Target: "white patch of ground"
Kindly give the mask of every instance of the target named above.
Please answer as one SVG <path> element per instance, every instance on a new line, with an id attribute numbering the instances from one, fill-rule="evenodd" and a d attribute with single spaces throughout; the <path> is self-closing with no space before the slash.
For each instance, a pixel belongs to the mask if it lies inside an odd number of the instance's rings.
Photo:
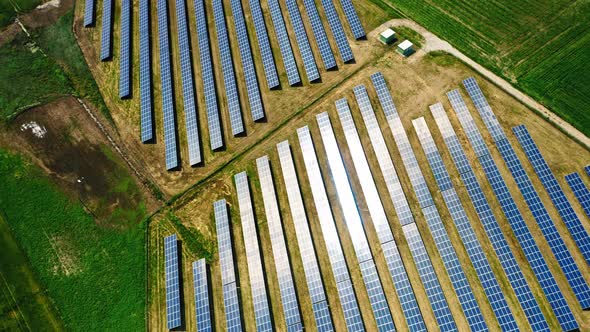
<path id="1" fill-rule="evenodd" d="M 44 3 L 36 7 L 38 9 L 44 9 L 50 7 L 55 7 L 55 8 L 59 7 L 60 3 L 60 0 L 51 0 L 49 1 Z"/>
<path id="2" fill-rule="evenodd" d="M 43 138 L 47 132 L 46 128 L 45 127 L 40 125 L 34 121 L 31 121 L 27 123 L 23 123 L 20 127 L 21 131 L 31 130 L 32 134 L 38 138 Z"/>

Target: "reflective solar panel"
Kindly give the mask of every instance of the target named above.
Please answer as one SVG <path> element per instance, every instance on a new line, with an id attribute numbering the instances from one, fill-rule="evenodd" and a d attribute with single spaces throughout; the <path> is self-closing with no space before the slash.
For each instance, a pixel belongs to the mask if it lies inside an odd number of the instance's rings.
<path id="1" fill-rule="evenodd" d="M 151 64 L 150 29 L 150 0 L 139 0 L 139 27 L 140 49 L 140 104 L 141 122 L 141 140 L 143 143 L 153 140 L 154 131 L 153 124 L 152 99 Z"/>
<path id="2" fill-rule="evenodd" d="M 528 159 L 548 194 L 575 242 L 587 261 L 590 265 L 590 237 L 581 222 L 563 191 L 556 178 L 531 136 L 527 129 L 524 125 L 511 128 L 516 136 Z"/>
<path id="3" fill-rule="evenodd" d="M 228 110 L 230 117 L 230 122 L 234 136 L 244 132 L 241 109 L 234 70 L 227 29 L 223 4 L 223 0 L 212 0 L 213 12 L 217 39 L 218 51 L 221 63 Z M 201 64 L 203 72 L 203 81 L 205 89 L 205 95 L 207 106 L 207 111 L 209 126 L 219 127 L 220 120 L 217 111 L 217 105 L 214 87 L 213 69 L 210 59 L 209 61 L 201 59 Z M 198 31 L 200 55 L 203 57 L 207 48 L 208 51 L 209 45 L 205 41 L 207 31 L 205 9 L 204 10 L 203 0 L 195 0 L 195 9 Z M 222 138 L 220 130 L 218 139 Z M 211 91 L 206 91 L 208 86 Z"/>
<path id="4" fill-rule="evenodd" d="M 356 39 L 364 38 L 366 34 L 351 0 L 340 0 L 340 3 L 343 9 L 349 25 L 353 34 Z"/>
<path id="5" fill-rule="evenodd" d="M 131 69 L 130 65 L 131 57 L 131 27 L 132 13 L 131 0 L 122 0 L 121 6 L 120 27 L 120 64 L 119 73 L 119 96 L 121 99 L 130 97 L 131 93 Z"/>
<path id="6" fill-rule="evenodd" d="M 268 3 L 276 37 L 278 41 L 283 61 L 287 75 L 289 83 L 292 86 L 301 82 L 298 71 L 297 66 L 289 40 L 289 38 L 283 18 L 278 0 L 268 0 Z"/>
<path id="7" fill-rule="evenodd" d="M 93 0 L 85 0 L 84 21 L 84 27 L 89 27 L 94 25 L 95 15 L 94 11 L 95 1 Z"/>
<path id="8" fill-rule="evenodd" d="M 469 163 L 466 155 L 444 110 L 442 104 L 430 105 L 430 109 L 450 153 L 454 164 L 460 174 L 461 179 L 466 189 L 477 214 L 500 262 L 533 331 L 549 331 L 549 327 L 533 294 L 517 262 L 499 225 L 480 184 L 476 177 L 474 172 Z"/>
<path id="9" fill-rule="evenodd" d="M 177 239 L 176 234 L 174 234 L 164 238 L 165 269 L 166 291 L 166 299 L 167 325 L 168 329 L 173 329 L 181 326 L 180 286 L 179 283 L 179 267 L 178 263 L 179 253 L 177 249 Z"/>
<path id="10" fill-rule="evenodd" d="M 272 326 L 269 306 L 266 291 L 264 276 L 258 243 L 258 237 L 255 223 L 256 223 L 252 204 L 250 191 L 246 172 L 242 172 L 235 175 L 234 178 L 238 199 L 245 248 L 253 303 L 257 329 L 257 331 L 272 331 Z"/>
<path id="11" fill-rule="evenodd" d="M 236 31 L 240 56 L 241 60 L 243 73 L 245 80 L 251 114 L 254 121 L 260 120 L 265 117 L 256 74 L 251 51 L 244 14 L 240 0 L 231 0 L 232 16 Z"/>
<path id="12" fill-rule="evenodd" d="M 193 276 L 195 299 L 196 316 L 197 330 L 200 332 L 205 332 L 212 331 L 210 312 L 208 278 L 205 259 L 203 258 L 193 262 Z"/>
<path id="13" fill-rule="evenodd" d="M 377 324 L 379 331 L 390 331 L 395 330 L 393 322 L 375 266 L 363 225 L 341 156 L 328 115 L 325 111 L 316 116 L 328 162 L 334 182 L 344 218 L 346 224 L 354 247 L 365 285 Z"/>
<path id="14" fill-rule="evenodd" d="M 271 89 L 280 85 L 271 48 L 262 11 L 259 0 L 250 0 L 249 2 L 257 40 L 261 56 L 266 79 L 268 88 Z M 239 38 L 243 38 L 245 36 L 238 36 Z"/>
<path id="15" fill-rule="evenodd" d="M 103 0 L 102 16 L 101 29 L 101 37 L 100 60 L 105 61 L 112 57 L 112 47 L 111 42 L 112 30 L 112 11 L 113 13 L 112 2 L 114 0 Z"/>
<path id="16" fill-rule="evenodd" d="M 324 241 L 330 262 L 348 331 L 363 331 L 364 327 L 353 288 L 333 216 L 322 177 L 309 128 L 307 126 L 297 129 L 300 146 L 304 161 L 307 175 L 321 228 Z"/>
<path id="17" fill-rule="evenodd" d="M 406 319 L 408 323 L 412 322 L 411 330 L 425 330 L 426 328 L 418 306 L 408 277 L 392 234 L 388 219 L 379 196 L 376 186 L 350 111 L 346 99 L 341 99 L 336 102 L 336 106 L 340 120 L 354 165 L 365 199 L 371 218 L 376 230 L 392 279 Z"/>
<path id="18" fill-rule="evenodd" d="M 471 288 L 446 231 L 415 156 L 404 128 L 385 81 L 381 73 L 375 73 L 371 77 L 392 133 L 413 188 L 434 241 L 464 313 L 472 331 L 488 330 L 486 324 Z"/>
<path id="19" fill-rule="evenodd" d="M 321 0 L 322 5 L 327 18 L 329 27 L 336 42 L 341 58 L 344 62 L 348 62 L 354 60 L 354 56 L 350 47 L 345 33 L 335 8 L 332 0 Z"/>
<path id="20" fill-rule="evenodd" d="M 170 57 L 169 35 L 168 28 L 168 19 L 167 0 L 157 0 L 159 48 L 162 106 L 166 164 L 166 169 L 170 170 L 179 166 L 178 158 L 176 128 L 174 104 L 173 84 L 172 79 Z"/>
<path id="21" fill-rule="evenodd" d="M 307 77 L 309 81 L 314 81 L 320 78 L 316 63 L 304 25 L 296 0 L 285 0 L 285 2 L 289 15 L 292 28 L 295 35 L 300 55 L 304 65 Z M 268 3 L 270 4 L 273 0 Z"/>
<path id="22" fill-rule="evenodd" d="M 182 83 L 183 103 L 185 118 L 186 131 L 190 165 L 196 165 L 202 162 L 202 158 L 200 148 L 200 141 L 199 130 L 197 120 L 197 110 L 194 93 L 193 70 L 192 71 L 191 52 L 189 38 L 189 31 L 188 27 L 185 0 L 176 0 L 175 6 L 176 10 L 177 32 L 179 51 Z"/>
<path id="23" fill-rule="evenodd" d="M 453 186 L 447 169 L 437 148 L 426 123 L 422 116 L 412 122 L 431 169 L 440 192 L 461 238 L 471 261 L 474 267 L 483 289 L 498 321 L 503 331 L 518 331 L 519 329 L 517 324 L 487 258 L 474 230 L 471 225 L 463 206 Z"/>
<path id="24" fill-rule="evenodd" d="M 578 173 L 572 173 L 565 176 L 566 181 L 572 190 L 576 198 L 582 207 L 586 215 L 590 218 L 590 191 L 584 184 L 581 177 Z"/>
<path id="25" fill-rule="evenodd" d="M 277 144 L 277 148 L 281 166 L 283 179 L 285 184 L 288 201 L 297 239 L 309 293 L 311 299 L 317 330 L 322 331 L 334 331 L 330 313 L 327 307 L 327 303 L 318 263 L 315 253 L 312 239 L 304 206 L 288 141 L 284 141 Z"/>
<path id="26" fill-rule="evenodd" d="M 524 252 L 526 257 L 559 321 L 562 328 L 567 332 L 578 327 L 577 323 L 557 284 L 529 230 L 508 189 L 507 185 L 502 177 L 496 164 L 483 140 L 482 136 L 458 91 L 454 90 L 447 94 L 455 112 L 473 146 L 479 149 L 478 159 L 507 219 Z M 501 134 L 496 131 L 494 135 Z"/>
<path id="27" fill-rule="evenodd" d="M 323 25 L 320 17 L 314 0 L 303 0 L 304 6 L 311 25 L 314 38 L 319 49 L 320 53 L 325 69 L 328 70 L 336 67 L 336 62 L 331 48 Z"/>

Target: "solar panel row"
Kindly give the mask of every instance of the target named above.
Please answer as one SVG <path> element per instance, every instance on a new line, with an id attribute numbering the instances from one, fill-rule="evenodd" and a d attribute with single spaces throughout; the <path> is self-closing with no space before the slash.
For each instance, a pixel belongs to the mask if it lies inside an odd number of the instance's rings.
<path id="1" fill-rule="evenodd" d="M 430 110 L 441 133 L 444 141 L 450 153 L 454 164 L 458 171 L 477 214 L 500 262 L 533 331 L 549 331 L 549 327 L 533 294 L 517 262 L 499 225 L 480 184 L 476 177 L 474 172 L 441 103 L 430 106 Z"/>
<path id="2" fill-rule="evenodd" d="M 167 325 L 168 329 L 178 328 L 181 324 L 180 297 L 178 254 L 177 239 L 176 234 L 174 234 L 164 238 L 165 269 L 166 291 L 166 299 Z"/>
<path id="3" fill-rule="evenodd" d="M 152 102 L 151 59 L 150 32 L 150 0 L 140 0 L 139 5 L 139 27 L 140 49 L 140 102 L 141 124 L 141 141 L 145 143 L 153 140 L 154 136 Z"/>
<path id="4" fill-rule="evenodd" d="M 588 165 L 584 167 L 585 172 L 589 177 L 590 175 L 590 165 Z"/>
<path id="5" fill-rule="evenodd" d="M 578 173 L 572 173 L 565 176 L 566 181 L 572 190 L 576 198 L 582 207 L 587 216 L 590 218 L 590 191 L 584 184 L 581 177 Z"/>
<path id="6" fill-rule="evenodd" d="M 131 69 L 130 65 L 131 57 L 131 27 L 132 13 L 131 0 L 122 0 L 121 4 L 120 29 L 120 52 L 119 85 L 119 97 L 122 99 L 130 97 L 131 93 Z"/>
<path id="7" fill-rule="evenodd" d="M 95 12 L 94 14 L 95 6 L 95 1 L 93 0 L 87 0 L 85 1 L 84 20 L 84 27 L 89 27 L 94 25 L 95 17 L 94 18 Z"/>
<path id="8" fill-rule="evenodd" d="M 349 44 L 345 33 L 335 8 L 332 0 L 321 0 L 322 5 L 327 18 L 329 27 L 336 42 L 337 47 L 339 51 L 341 59 L 345 62 L 348 62 L 354 60 L 354 56 L 351 49 Z"/>
<path id="9" fill-rule="evenodd" d="M 289 38 L 278 0 L 268 0 L 268 3 L 276 37 L 278 41 L 283 61 L 287 75 L 289 83 L 292 86 L 301 82 L 298 71 L 297 66 L 289 40 Z"/>
<path id="10" fill-rule="evenodd" d="M 578 325 L 558 286 L 529 230 L 508 189 L 507 185 L 504 181 L 495 162 L 483 140 L 482 136 L 458 91 L 454 90 L 447 94 L 456 113 L 470 141 L 478 153 L 478 158 L 503 211 L 510 224 L 512 229 L 524 252 L 526 257 L 559 321 L 562 329 L 568 331 L 576 329 Z M 501 134 L 496 131 L 492 136 Z"/>
<path id="11" fill-rule="evenodd" d="M 340 3 L 343 9 L 348 22 L 355 39 L 359 39 L 364 38 L 366 34 L 357 14 L 357 13 L 351 0 L 340 0 Z"/>
<path id="12" fill-rule="evenodd" d="M 575 242 L 587 261 L 586 262 L 590 263 L 590 238 L 568 199 L 566 197 L 555 176 L 536 145 L 527 129 L 524 125 L 511 128 L 516 136 L 528 159 L 548 194 Z"/>
<path id="13" fill-rule="evenodd" d="M 200 332 L 208 332 L 212 331 L 210 312 L 210 304 L 208 284 L 208 278 L 205 258 L 202 258 L 193 262 L 193 275 L 195 299 L 196 316 L 197 330 Z"/>
<path id="14" fill-rule="evenodd" d="M 112 1 L 114 0 L 103 0 L 103 6 L 102 10 L 101 37 L 100 60 L 103 61 L 109 60 L 112 56 L 112 47 L 111 42 L 112 30 L 112 14 L 113 10 Z"/>
<path id="15" fill-rule="evenodd" d="M 336 62 L 331 48 L 323 25 L 320 17 L 314 0 L 303 0 L 306 12 L 310 22 L 316 43 L 319 49 L 320 53 L 325 69 L 328 70 L 336 67 Z"/>
<path id="16" fill-rule="evenodd" d="M 290 20 L 296 39 L 299 50 L 300 56 L 303 62 L 308 80 L 311 82 L 318 80 L 320 78 L 316 63 L 304 25 L 296 0 L 285 0 L 286 5 Z"/>
<path id="17" fill-rule="evenodd" d="M 255 30 L 257 40 L 261 56 L 266 79 L 268 88 L 271 89 L 277 87 L 280 83 L 278 77 L 270 43 L 267 32 L 263 14 L 262 11 L 259 0 L 250 0 L 249 3 Z M 238 38 L 245 38 L 246 36 L 238 33 Z"/>

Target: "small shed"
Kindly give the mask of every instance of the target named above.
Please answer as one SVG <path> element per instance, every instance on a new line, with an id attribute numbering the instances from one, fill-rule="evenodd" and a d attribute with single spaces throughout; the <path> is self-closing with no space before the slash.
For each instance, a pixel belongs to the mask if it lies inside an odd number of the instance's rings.
<path id="1" fill-rule="evenodd" d="M 390 28 L 388 28 L 379 34 L 379 41 L 384 44 L 386 45 L 391 44 L 396 40 L 396 35 L 395 31 Z"/>
<path id="2" fill-rule="evenodd" d="M 405 40 L 399 44 L 397 48 L 397 51 L 401 54 L 407 57 L 408 56 L 414 53 L 413 43 L 408 40 Z"/>

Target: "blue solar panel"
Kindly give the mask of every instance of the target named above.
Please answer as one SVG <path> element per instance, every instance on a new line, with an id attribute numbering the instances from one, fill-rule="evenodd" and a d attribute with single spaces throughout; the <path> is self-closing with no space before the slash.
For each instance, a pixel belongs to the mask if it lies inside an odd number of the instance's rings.
<path id="1" fill-rule="evenodd" d="M 251 114 L 254 121 L 260 120 L 265 117 L 256 74 L 249 41 L 246 24 L 242 7 L 240 0 L 231 0 L 232 16 L 236 31 L 243 73 L 245 80 Z"/>
<path id="2" fill-rule="evenodd" d="M 486 295 L 497 319 L 503 331 L 518 331 L 519 329 L 517 324 L 496 278 L 486 257 L 483 249 L 472 227 L 462 204 L 453 186 L 447 169 L 437 148 L 426 123 L 423 117 L 413 120 L 413 124 L 434 176 L 440 192 L 454 222 Z"/>
<path id="3" fill-rule="evenodd" d="M 120 30 L 121 37 L 120 38 L 120 57 L 119 80 L 119 97 L 123 99 L 131 96 L 131 70 L 130 66 L 131 56 L 131 25 L 132 15 L 131 0 L 122 0 L 121 7 L 121 15 L 120 19 L 121 23 Z"/>
<path id="4" fill-rule="evenodd" d="M 355 39 L 360 39 L 365 37 L 366 35 L 353 4 L 351 0 L 340 0 L 341 5 L 343 9 L 348 22 Z"/>
<path id="5" fill-rule="evenodd" d="M 112 43 L 111 39 L 112 33 L 112 11 L 113 13 L 112 2 L 114 0 L 103 0 L 103 6 L 102 10 L 101 37 L 100 60 L 103 61 L 109 60 L 112 56 Z"/>
<path id="6" fill-rule="evenodd" d="M 276 37 L 278 41 L 283 61 L 287 75 L 289 83 L 292 86 L 301 82 L 298 71 L 297 66 L 289 40 L 289 38 L 278 0 L 269 0 L 268 4 L 270 11 Z"/>
<path id="7" fill-rule="evenodd" d="M 140 48 L 140 102 L 141 124 L 141 140 L 143 143 L 153 140 L 154 136 L 152 102 L 151 61 L 150 38 L 150 0 L 140 0 L 139 5 L 139 26 Z"/>
<path id="8" fill-rule="evenodd" d="M 590 175 L 590 165 L 588 165 L 584 167 L 585 172 L 589 177 Z"/>
<path id="9" fill-rule="evenodd" d="M 331 48 L 323 25 L 320 17 L 314 0 L 303 0 L 304 6 L 311 25 L 314 38 L 319 49 L 320 53 L 325 69 L 328 70 L 336 67 L 336 62 Z"/>
<path id="10" fill-rule="evenodd" d="M 166 291 L 166 299 L 167 325 L 168 329 L 178 328 L 181 324 L 180 288 L 179 281 L 179 267 L 178 262 L 179 254 L 177 248 L 177 241 L 176 234 L 172 234 L 164 239 L 165 267 Z"/>
<path id="11" fill-rule="evenodd" d="M 206 263 L 204 258 L 197 261 L 193 262 L 193 276 L 195 299 L 196 318 L 197 328 L 198 332 L 208 332 L 212 331 L 210 312 L 210 304 Z"/>
<path id="12" fill-rule="evenodd" d="M 94 25 L 95 17 L 94 9 L 95 5 L 95 1 L 93 0 L 87 0 L 85 1 L 84 20 L 84 27 L 89 27 Z"/>
<path id="13" fill-rule="evenodd" d="M 295 34 L 299 50 L 305 69 L 307 77 L 309 81 L 314 81 L 320 78 L 316 63 L 312 51 L 304 25 L 296 0 L 285 0 L 290 19 L 291 25 Z"/>
<path id="14" fill-rule="evenodd" d="M 347 328 L 350 331 L 360 331 L 364 330 L 362 319 L 354 292 L 343 252 L 333 216 L 326 192 L 309 128 L 307 126 L 298 129 L 297 132 L 308 178 L 310 185 L 312 194 L 321 228 L 324 241 L 330 262 L 336 285 Z M 323 310 L 323 306 L 317 309 Z"/>
<path id="15" fill-rule="evenodd" d="M 577 328 L 577 323 L 559 288 L 529 230 L 508 189 L 507 185 L 504 181 L 494 160 L 490 154 L 477 127 L 462 98 L 456 89 L 447 94 L 455 112 L 473 146 L 477 146 L 481 153 L 478 157 L 488 180 L 512 229 L 524 252 L 526 257 L 559 321 L 562 328 L 567 331 Z"/>
<path id="16" fill-rule="evenodd" d="M 582 207 L 586 215 L 590 218 L 590 191 L 584 184 L 581 177 L 578 173 L 572 173 L 565 176 L 566 181 L 572 190 L 576 198 Z"/>
<path id="17" fill-rule="evenodd" d="M 162 107 L 164 130 L 166 169 L 171 170 L 179 167 L 178 157 L 174 101 L 173 86 L 171 70 L 170 55 L 168 24 L 168 19 L 167 0 L 158 0 L 157 3 L 159 47 L 160 63 L 161 90 L 162 98 Z"/>
<path id="18" fill-rule="evenodd" d="M 479 330 L 487 330 L 486 324 L 467 279 L 456 253 L 450 241 L 421 171 L 400 118 L 398 114 L 385 81 L 381 73 L 375 73 L 371 77 L 397 146 L 411 183 L 434 241 L 459 300 L 464 313 L 472 331 Z"/>
<path id="19" fill-rule="evenodd" d="M 349 44 L 345 33 L 335 8 L 332 0 L 321 0 L 323 8 L 327 18 L 329 27 L 336 42 L 341 58 L 344 62 L 348 62 L 354 60 L 354 56 L 351 49 Z"/>
<path id="20" fill-rule="evenodd" d="M 183 103 L 185 118 L 186 131 L 190 165 L 196 165 L 202 162 L 202 158 L 200 148 L 200 143 L 199 130 L 197 120 L 197 112 L 194 94 L 194 90 L 193 73 L 191 59 L 191 51 L 189 41 L 189 33 L 187 19 L 185 0 L 176 0 L 176 15 L 178 38 L 182 85 L 183 99 Z"/>
<path id="21" fill-rule="evenodd" d="M 220 58 L 228 109 L 232 131 L 234 136 L 244 132 L 241 110 L 233 65 L 232 56 L 230 48 L 223 4 L 222 0 L 212 0 L 214 20 L 215 22 L 218 50 Z M 203 72 L 203 81 L 205 88 L 205 98 L 206 98 L 209 127 L 213 126 L 221 129 L 219 125 L 220 121 L 217 111 L 217 104 L 214 87 L 213 68 L 210 55 L 207 60 L 200 59 Z M 195 0 L 195 11 L 197 19 L 200 55 L 204 57 L 204 50 L 209 49 L 207 33 L 206 18 L 203 0 Z M 219 139 L 222 139 L 221 130 L 219 130 Z M 206 91 L 208 86 L 211 91 Z"/>
<path id="22" fill-rule="evenodd" d="M 529 160 L 565 224 L 578 247 L 586 259 L 586 262 L 590 264 L 590 237 L 581 222 L 556 179 L 555 176 L 524 125 L 520 125 L 512 129 Z"/>
<path id="23" fill-rule="evenodd" d="M 277 73 L 275 63 L 273 56 L 272 49 L 270 44 L 262 11 L 259 0 L 250 0 L 249 2 L 257 40 L 267 83 L 268 88 L 271 89 L 276 87 L 280 84 Z M 245 36 L 237 36 L 241 38 Z"/>

